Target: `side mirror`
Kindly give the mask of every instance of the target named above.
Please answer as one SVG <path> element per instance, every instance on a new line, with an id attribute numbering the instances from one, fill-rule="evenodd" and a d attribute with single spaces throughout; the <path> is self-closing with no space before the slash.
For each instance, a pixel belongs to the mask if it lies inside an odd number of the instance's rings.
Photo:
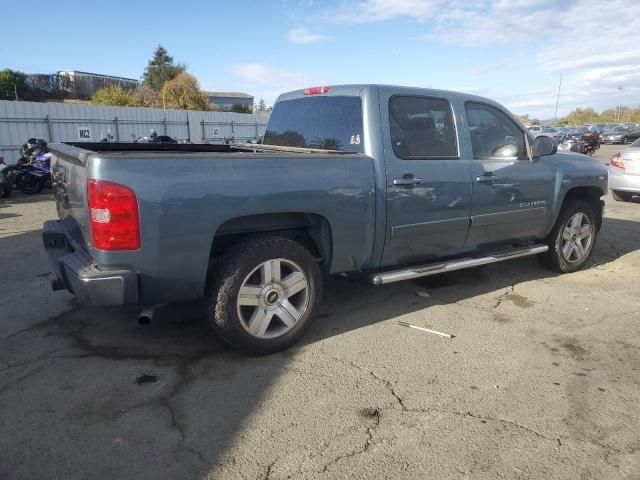
<path id="1" fill-rule="evenodd" d="M 555 154 L 558 148 L 556 140 L 552 138 L 547 136 L 543 135 L 536 137 L 533 145 L 533 157 L 537 157 Z"/>

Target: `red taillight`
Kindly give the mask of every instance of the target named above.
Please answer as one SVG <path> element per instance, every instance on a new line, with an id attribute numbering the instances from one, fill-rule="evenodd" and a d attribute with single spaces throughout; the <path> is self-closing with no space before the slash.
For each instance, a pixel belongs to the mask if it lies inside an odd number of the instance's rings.
<path id="1" fill-rule="evenodd" d="M 101 250 L 134 250 L 140 248 L 140 235 L 137 199 L 134 191 L 123 185 L 100 180 L 88 179 L 87 192 L 91 229 L 94 248 Z"/>
<path id="2" fill-rule="evenodd" d="M 616 153 L 611 157 L 610 162 L 611 166 L 612 166 L 623 169 L 625 168 L 623 162 L 620 158 L 620 153 Z"/>
<path id="3" fill-rule="evenodd" d="M 331 87 L 329 86 L 323 86 L 321 87 L 314 87 L 308 88 L 304 90 L 304 95 L 314 95 L 328 93 Z"/>

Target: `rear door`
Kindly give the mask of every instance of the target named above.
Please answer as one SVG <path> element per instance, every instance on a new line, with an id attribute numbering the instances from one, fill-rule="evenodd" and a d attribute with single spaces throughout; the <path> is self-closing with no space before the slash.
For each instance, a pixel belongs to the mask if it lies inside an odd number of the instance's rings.
<path id="1" fill-rule="evenodd" d="M 554 161 L 552 156 L 530 159 L 524 129 L 503 111 L 495 106 L 478 102 L 465 102 L 465 111 L 468 133 L 470 137 L 469 150 L 463 154 L 470 161 L 472 188 L 471 225 L 466 248 L 481 247 L 490 244 L 503 243 L 511 240 L 535 238 L 543 235 L 547 224 L 547 216 L 552 206 L 555 171 L 549 163 Z"/>
<path id="2" fill-rule="evenodd" d="M 386 209 L 387 219 L 385 244 L 382 265 L 413 264 L 441 256 L 457 254 L 462 250 L 469 226 L 471 191 L 469 161 L 460 157 L 456 122 L 451 103 L 447 97 L 425 95 L 423 91 L 398 95 L 392 90 L 380 88 L 380 99 L 385 150 L 386 184 Z"/>

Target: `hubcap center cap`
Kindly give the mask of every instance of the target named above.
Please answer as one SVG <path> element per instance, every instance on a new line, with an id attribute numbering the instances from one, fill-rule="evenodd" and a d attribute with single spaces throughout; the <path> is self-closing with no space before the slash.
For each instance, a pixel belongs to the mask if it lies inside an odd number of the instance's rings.
<path id="1" fill-rule="evenodd" d="M 265 298 L 265 302 L 269 305 L 273 305 L 277 303 L 280 297 L 279 292 L 275 290 L 270 290 L 268 291 L 267 291 L 264 298 Z"/>

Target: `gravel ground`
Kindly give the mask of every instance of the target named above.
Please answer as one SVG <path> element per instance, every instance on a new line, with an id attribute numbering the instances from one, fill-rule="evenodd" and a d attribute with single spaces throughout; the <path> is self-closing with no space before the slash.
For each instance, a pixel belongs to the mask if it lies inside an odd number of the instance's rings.
<path id="1" fill-rule="evenodd" d="M 615 202 L 607 196 L 606 219 L 589 269 L 561 277 L 544 269 L 532 258 L 377 288 L 357 280 L 333 279 L 328 283 L 324 306 L 302 344 L 285 352 L 261 358 L 249 358 L 231 352 L 202 324 L 193 305 L 166 306 L 148 327 L 136 324 L 136 310 L 78 308 L 68 292 L 50 292 L 39 230 L 43 220 L 56 217 L 51 195 L 0 200 L 0 426 L 0 479 L 66 478 L 93 479 L 271 478 L 605 479 L 640 478 L 640 285 L 640 204 Z M 398 319 L 457 335 L 451 340 L 397 326 Z M 603 147 L 598 155 L 606 160 L 617 147 Z"/>

